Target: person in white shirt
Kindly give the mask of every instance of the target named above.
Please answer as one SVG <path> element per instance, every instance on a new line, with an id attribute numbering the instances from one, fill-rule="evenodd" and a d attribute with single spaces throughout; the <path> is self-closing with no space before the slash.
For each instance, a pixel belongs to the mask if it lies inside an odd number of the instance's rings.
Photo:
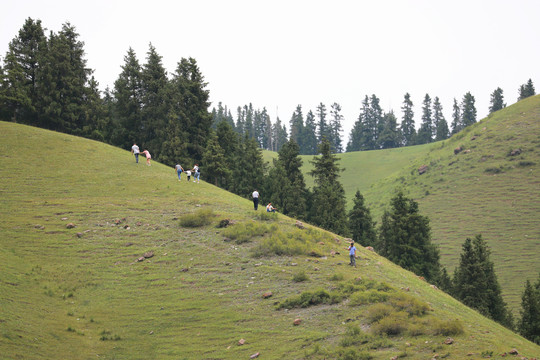
<path id="1" fill-rule="evenodd" d="M 257 210 L 258 208 L 259 193 L 258 193 L 256 189 L 252 194 L 253 201 L 254 205 L 254 210 Z"/>
<path id="2" fill-rule="evenodd" d="M 271 203 L 267 203 L 269 204 L 266 207 L 266 211 L 269 212 L 276 212 L 277 209 L 274 207 L 273 207 Z"/>
<path id="3" fill-rule="evenodd" d="M 137 163 L 138 163 L 139 151 L 140 153 L 139 147 L 135 144 L 134 144 L 131 149 L 131 153 L 134 154 L 136 162 Z"/>

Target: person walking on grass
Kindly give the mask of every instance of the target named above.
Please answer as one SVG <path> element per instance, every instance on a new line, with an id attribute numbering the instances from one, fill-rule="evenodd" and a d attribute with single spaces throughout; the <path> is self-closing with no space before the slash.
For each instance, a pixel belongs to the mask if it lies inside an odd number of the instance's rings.
<path id="1" fill-rule="evenodd" d="M 131 149 L 131 153 L 135 156 L 136 163 L 138 164 L 139 153 L 140 151 L 139 152 L 139 147 L 134 143 Z"/>
<path id="2" fill-rule="evenodd" d="M 258 208 L 259 194 L 256 189 L 255 191 L 254 189 L 254 193 L 253 191 L 252 195 L 254 206 L 254 210 L 257 210 Z"/>
<path id="3" fill-rule="evenodd" d="M 151 154 L 146 149 L 141 153 L 145 155 L 146 159 L 146 164 L 149 166 L 151 166 L 151 161 L 150 163 L 151 158 Z"/>
<path id="4" fill-rule="evenodd" d="M 351 242 L 348 248 L 349 252 L 350 262 L 350 264 L 348 265 L 356 267 L 356 247 L 354 246 L 354 242 L 355 241 Z"/>
<path id="5" fill-rule="evenodd" d="M 191 170 L 186 170 L 187 181 L 189 182 L 191 177 Z"/>
<path id="6" fill-rule="evenodd" d="M 181 181 L 181 174 L 184 170 L 180 164 L 177 164 L 175 167 L 175 168 L 177 172 L 178 177 L 178 181 Z"/>
<path id="7" fill-rule="evenodd" d="M 199 183 L 200 175 L 199 167 L 198 164 L 195 164 L 193 169 L 192 170 L 194 174 L 194 178 L 193 182 L 195 182 Z"/>

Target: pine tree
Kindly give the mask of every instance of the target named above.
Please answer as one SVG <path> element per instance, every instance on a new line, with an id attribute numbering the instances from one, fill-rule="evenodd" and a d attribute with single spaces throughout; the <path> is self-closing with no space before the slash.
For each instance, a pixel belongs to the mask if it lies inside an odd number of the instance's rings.
<path id="1" fill-rule="evenodd" d="M 435 129 L 435 141 L 446 140 L 449 136 L 449 131 L 448 124 L 444 116 L 442 111 L 443 109 L 438 97 L 435 97 L 433 104 L 433 121 Z"/>
<path id="2" fill-rule="evenodd" d="M 379 144 L 382 149 L 394 148 L 399 147 L 400 144 L 401 134 L 397 125 L 397 119 L 392 110 L 384 115 L 383 120 L 384 126 L 378 140 Z"/>
<path id="3" fill-rule="evenodd" d="M 205 176 L 209 183 L 223 187 L 223 185 L 228 183 L 233 171 L 227 165 L 224 149 L 220 146 L 217 135 L 211 134 L 208 140 L 206 149 L 203 156 L 202 164 L 204 167 Z"/>
<path id="4" fill-rule="evenodd" d="M 362 134 L 363 130 L 362 127 L 363 127 L 361 119 L 360 118 L 355 122 L 353 127 L 349 135 L 349 139 L 346 150 L 347 152 L 358 151 L 362 150 L 362 145 L 361 147 L 362 139 Z"/>
<path id="5" fill-rule="evenodd" d="M 321 102 L 317 107 L 316 111 L 317 123 L 317 138 L 319 145 L 323 140 L 324 139 L 328 139 L 326 140 L 330 141 L 329 129 L 328 124 L 326 119 L 327 113 L 326 106 Z"/>
<path id="6" fill-rule="evenodd" d="M 240 144 L 235 158 L 234 167 L 235 174 L 230 186 L 231 191 L 241 196 L 249 198 L 250 195 L 254 189 L 262 189 L 267 166 L 263 158 L 262 152 L 254 138 L 250 138 L 246 132 L 243 139 Z M 265 195 L 261 194 L 261 201 Z"/>
<path id="7" fill-rule="evenodd" d="M 275 122 L 272 126 L 272 148 L 271 150 L 275 152 L 279 152 L 282 147 L 287 141 L 287 131 L 285 127 L 281 122 L 280 118 L 278 117 Z"/>
<path id="8" fill-rule="evenodd" d="M 156 160 L 163 161 L 160 155 L 162 144 L 167 138 L 165 131 L 168 121 L 167 117 L 171 106 L 168 92 L 170 89 L 167 77 L 167 73 L 162 63 L 162 58 L 157 52 L 155 48 L 150 43 L 147 55 L 147 62 L 142 66 L 141 77 L 142 92 L 141 97 L 142 102 L 141 117 L 141 125 L 144 130 L 141 135 L 142 137 L 138 140 L 144 147 L 149 149 Z M 175 166 L 177 160 L 173 161 L 167 165 Z"/>
<path id="9" fill-rule="evenodd" d="M 374 246 L 376 242 L 375 224 L 370 213 L 370 209 L 366 207 L 363 195 L 357 189 L 353 202 L 354 204 L 352 209 L 348 214 L 348 225 L 353 241 L 360 244 L 363 246 Z"/>
<path id="10" fill-rule="evenodd" d="M 339 173 L 344 170 L 338 167 L 339 162 L 336 156 L 331 153 L 331 146 L 328 140 L 324 139 L 319 148 L 320 156 L 315 156 L 311 162 L 315 168 L 308 174 L 314 177 L 315 183 L 313 190 L 313 197 L 310 212 L 310 221 L 319 226 L 330 231 L 344 235 L 347 231 L 347 221 L 345 207 L 346 202 L 345 197 L 345 193 L 342 185 L 339 181 Z"/>
<path id="11" fill-rule="evenodd" d="M 317 154 L 318 148 L 318 144 L 316 132 L 316 126 L 315 117 L 314 113 L 310 109 L 306 116 L 305 125 L 303 131 L 302 141 L 302 145 L 300 148 L 300 154 L 305 155 L 313 155 Z"/>
<path id="12" fill-rule="evenodd" d="M 529 280 L 526 281 L 525 288 L 521 300 L 521 318 L 518 325 L 518 330 L 521 335 L 531 341 L 539 345 L 540 345 L 540 274 L 537 281 L 533 286 Z"/>
<path id="13" fill-rule="evenodd" d="M 407 146 L 414 145 L 416 138 L 416 132 L 414 120 L 413 102 L 411 101 L 409 93 L 405 93 L 402 109 L 403 115 L 401 124 L 400 128 L 403 136 L 403 146 Z"/>
<path id="14" fill-rule="evenodd" d="M 43 95 L 40 86 L 40 75 L 47 53 L 47 39 L 41 25 L 41 21 L 28 18 L 16 37 L 9 43 L 9 49 L 5 58 L 4 74 L 0 91 L 0 98 L 1 120 L 18 122 L 42 127 L 46 127 L 41 118 L 43 102 L 39 99 Z"/>
<path id="15" fill-rule="evenodd" d="M 476 123 L 476 119 L 477 113 L 475 106 L 475 100 L 474 95 L 473 97 L 469 91 L 464 96 L 461 106 L 461 110 L 462 120 L 463 126 L 466 127 Z"/>
<path id="16" fill-rule="evenodd" d="M 423 103 L 422 110 L 422 123 L 418 132 L 416 144 L 422 144 L 431 143 L 433 140 L 434 129 L 432 116 L 432 112 L 431 97 L 426 93 Z"/>
<path id="17" fill-rule="evenodd" d="M 129 48 L 127 54 L 124 58 L 124 65 L 122 65 L 122 71 L 114 84 L 114 96 L 116 100 L 115 113 L 115 120 L 116 124 L 114 132 L 112 136 L 113 144 L 125 148 L 130 148 L 134 142 L 140 142 L 142 138 L 142 117 L 141 110 L 143 102 L 142 97 L 143 92 L 142 87 L 142 68 L 133 49 Z"/>
<path id="18" fill-rule="evenodd" d="M 494 112 L 502 109 L 506 107 L 506 105 L 504 102 L 503 90 L 499 87 L 491 94 L 489 112 L 490 114 Z"/>
<path id="19" fill-rule="evenodd" d="M 501 290 L 494 270 L 494 266 L 490 259 L 490 250 L 480 234 L 473 239 L 467 238 L 462 247 L 462 251 L 459 264 L 455 271 L 453 279 L 453 295 L 466 305 L 477 310 L 482 314 L 508 327 L 512 328 L 512 319 L 511 315 L 508 311 L 502 297 Z"/>
<path id="20" fill-rule="evenodd" d="M 456 99 L 454 97 L 452 119 L 452 134 L 455 134 L 461 131 L 464 127 L 462 120 L 460 107 L 459 107 Z"/>
<path id="21" fill-rule="evenodd" d="M 520 86 L 519 90 L 519 94 L 518 101 L 522 100 L 528 97 L 533 96 L 536 94 L 532 79 L 529 79 L 527 83 Z"/>
<path id="22" fill-rule="evenodd" d="M 424 216 L 420 215 L 417 202 L 404 196 L 403 192 L 399 191 L 391 201 L 391 209 L 384 212 L 381 225 L 379 232 L 379 237 L 377 246 L 379 253 L 400 266 L 426 278 L 426 280 L 436 282 L 439 280 L 441 268 L 439 250 L 431 241 L 431 232 L 428 218 Z"/>
<path id="23" fill-rule="evenodd" d="M 206 146 L 206 142 L 211 128 L 212 119 L 211 115 L 208 111 L 209 104 L 209 91 L 205 89 L 207 85 L 195 59 L 191 58 L 188 59 L 182 58 L 178 65 L 171 81 L 171 89 L 173 102 L 171 111 L 173 111 L 181 125 L 181 130 L 185 138 L 181 140 L 187 142 L 187 156 L 195 163 L 201 160 Z"/>
<path id="24" fill-rule="evenodd" d="M 341 106 L 337 103 L 333 103 L 331 106 L 331 112 L 330 110 L 331 117 L 329 125 L 330 142 L 334 153 L 343 153 L 342 139 L 341 139 L 343 128 L 342 123 L 343 119 L 343 115 L 341 115 Z"/>
<path id="25" fill-rule="evenodd" d="M 289 122 L 289 126 L 290 132 L 289 139 L 292 139 L 296 143 L 297 143 L 301 150 L 303 148 L 304 122 L 302 110 L 302 106 L 298 105 L 295 110 Z"/>
<path id="26" fill-rule="evenodd" d="M 271 169 L 267 178 L 269 180 L 265 187 L 269 199 L 283 214 L 298 218 L 306 219 L 306 210 L 307 190 L 302 172 L 301 171 L 302 161 L 299 155 L 299 147 L 293 140 L 289 140 L 282 147 L 279 152 L 278 157 L 274 162 L 274 167 Z"/>

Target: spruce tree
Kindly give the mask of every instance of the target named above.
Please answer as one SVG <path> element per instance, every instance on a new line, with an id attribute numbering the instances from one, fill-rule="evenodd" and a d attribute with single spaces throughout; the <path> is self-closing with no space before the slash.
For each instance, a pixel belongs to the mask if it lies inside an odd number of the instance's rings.
<path id="1" fill-rule="evenodd" d="M 348 214 L 348 225 L 353 241 L 364 246 L 374 246 L 376 242 L 376 237 L 375 224 L 369 210 L 365 204 L 364 196 L 357 190 L 353 202 L 353 208 Z"/>
<path id="2" fill-rule="evenodd" d="M 504 102 L 503 90 L 499 87 L 491 94 L 489 112 L 490 114 L 496 111 L 503 109 L 506 105 Z"/>
<path id="3" fill-rule="evenodd" d="M 413 199 L 409 199 L 404 196 L 403 192 L 399 191 L 396 196 L 391 199 L 390 210 L 385 210 L 382 219 L 377 246 L 379 253 L 400 266 L 413 272 L 418 275 L 423 276 L 429 281 L 438 282 L 441 268 L 439 250 L 431 241 L 431 232 L 429 224 L 429 219 L 419 213 L 418 204 Z"/>
<path id="4" fill-rule="evenodd" d="M 254 189 L 259 189 L 263 188 L 263 183 L 267 167 L 262 154 L 262 149 L 259 148 L 255 139 L 249 137 L 248 133 L 246 132 L 235 156 L 234 170 L 234 174 L 231 181 L 230 190 L 238 195 L 249 198 Z M 261 194 L 261 200 L 265 198 L 266 194 Z"/>
<path id="5" fill-rule="evenodd" d="M 224 149 L 219 144 L 218 138 L 215 134 L 211 134 L 208 140 L 206 149 L 203 156 L 203 160 L 201 166 L 204 166 L 204 175 L 209 183 L 211 183 L 217 186 L 223 187 L 223 185 L 228 183 L 232 173 L 232 169 L 227 166 Z"/>
<path id="6" fill-rule="evenodd" d="M 342 123 L 343 119 L 343 115 L 341 115 L 341 106 L 337 103 L 333 103 L 331 106 L 331 112 L 330 110 L 331 117 L 329 125 L 330 142 L 334 153 L 342 153 L 343 149 L 341 135 L 343 128 Z"/>
<path id="7" fill-rule="evenodd" d="M 461 115 L 463 126 L 466 127 L 476 123 L 477 119 L 476 120 L 477 112 L 475 106 L 475 99 L 473 95 L 468 91 L 464 96 L 461 106 Z"/>
<path id="8" fill-rule="evenodd" d="M 423 103 L 422 110 L 422 122 L 420 128 L 418 132 L 416 144 L 422 144 L 431 143 L 433 140 L 434 128 L 433 123 L 432 112 L 431 97 L 426 93 Z"/>
<path id="9" fill-rule="evenodd" d="M 458 105 L 456 98 L 454 98 L 453 106 L 452 121 L 451 128 L 452 126 L 452 134 L 455 134 L 461 131 L 464 127 L 462 120 L 460 107 Z"/>
<path id="10" fill-rule="evenodd" d="M 442 111 L 443 110 L 442 106 L 438 97 L 435 97 L 433 104 L 433 121 L 435 129 L 435 141 L 446 140 L 449 136 L 449 131 L 448 124 L 446 120 Z"/>
<path id="11" fill-rule="evenodd" d="M 303 118 L 302 105 L 298 105 L 293 113 L 289 122 L 290 133 L 289 138 L 290 139 L 297 143 L 302 152 L 303 146 L 304 120 Z"/>
<path id="12" fill-rule="evenodd" d="M 397 119 L 392 110 L 390 112 L 386 113 L 383 118 L 384 127 L 381 132 L 378 140 L 379 146 L 383 149 L 394 148 L 399 147 L 400 144 L 401 134 L 397 125 Z"/>
<path id="13" fill-rule="evenodd" d="M 406 93 L 404 96 L 404 99 L 402 107 L 403 116 L 400 128 L 403 136 L 403 146 L 407 146 L 414 145 L 416 138 L 416 131 L 415 127 L 414 118 L 413 103 L 410 98 L 410 94 Z"/>
<path id="14" fill-rule="evenodd" d="M 315 168 L 308 174 L 314 177 L 315 183 L 313 190 L 313 197 L 310 212 L 310 221 L 316 225 L 333 232 L 343 235 L 347 233 L 347 221 L 345 207 L 346 202 L 344 189 L 342 185 L 339 181 L 339 173 L 344 170 L 338 167 L 339 162 L 336 156 L 331 153 L 331 146 L 328 140 L 324 139 L 319 148 L 320 156 L 315 156 L 311 162 Z"/>
<path id="15" fill-rule="evenodd" d="M 453 282 L 453 289 L 452 293 L 455 297 L 466 305 L 477 310 L 482 314 L 512 329 L 512 317 L 507 309 L 502 297 L 501 290 L 494 270 L 494 266 L 490 259 L 490 250 L 480 234 L 473 239 L 467 238 L 462 247 L 462 251 L 459 264 L 454 273 Z"/>
<path id="16" fill-rule="evenodd" d="M 314 113 L 310 109 L 306 116 L 305 125 L 303 131 L 302 141 L 302 145 L 300 148 L 300 154 L 305 155 L 313 155 L 317 154 L 318 148 L 318 144 L 316 132 L 316 126 L 315 117 Z"/>
<path id="17" fill-rule="evenodd" d="M 532 79 L 529 79 L 527 83 L 520 86 L 519 90 L 519 94 L 518 101 L 522 100 L 528 97 L 533 96 L 536 94 Z"/>
<path id="18" fill-rule="evenodd" d="M 301 171 L 302 161 L 299 155 L 299 146 L 291 139 L 285 143 L 279 151 L 278 158 L 274 160 L 274 166 L 270 171 L 267 177 L 268 182 L 265 187 L 268 198 L 278 209 L 282 213 L 293 217 L 306 219 L 306 209 L 307 191 L 303 175 Z"/>
<path id="19" fill-rule="evenodd" d="M 326 106 L 321 102 L 317 107 L 316 111 L 317 121 L 317 139 L 319 144 L 325 139 L 330 140 L 329 130 L 328 123 L 326 119 L 327 113 Z"/>
<path id="20" fill-rule="evenodd" d="M 521 298 L 521 318 L 518 325 L 518 330 L 521 335 L 531 341 L 539 345 L 540 345 L 540 274 L 537 281 L 534 285 L 528 280 L 526 281 L 525 288 Z"/>

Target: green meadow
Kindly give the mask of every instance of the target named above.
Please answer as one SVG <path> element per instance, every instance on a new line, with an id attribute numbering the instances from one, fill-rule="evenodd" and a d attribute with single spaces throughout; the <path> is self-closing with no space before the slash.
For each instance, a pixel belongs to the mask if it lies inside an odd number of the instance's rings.
<path id="1" fill-rule="evenodd" d="M 476 313 L 409 272 L 398 267 L 368 249 L 359 249 L 358 268 L 349 268 L 345 239 L 307 224 L 298 229 L 295 219 L 253 210 L 251 202 L 209 184 L 178 181 L 174 169 L 155 162 L 150 166 L 136 163 L 127 149 L 119 149 L 94 141 L 17 124 L 0 122 L 0 257 L 0 357 L 7 359 L 248 359 L 257 355 L 261 359 L 389 359 L 393 357 L 416 359 L 446 358 L 461 359 L 501 358 L 513 349 L 528 358 L 540 355 L 540 347 Z M 372 194 L 384 191 L 379 186 L 394 187 L 390 179 L 379 185 L 369 185 L 372 205 L 376 203 Z M 403 185 L 415 181 L 415 175 L 380 172 L 385 178 L 404 176 Z M 422 209 L 436 195 L 433 189 L 432 194 L 420 197 Z M 413 168 L 421 161 L 403 159 L 401 166 Z M 453 142 L 435 145 L 443 149 L 453 149 Z M 503 171 L 509 175 L 525 169 Z M 469 134 L 461 140 L 467 144 Z"/>
<path id="2" fill-rule="evenodd" d="M 458 264 L 462 245 L 466 238 L 481 234 L 491 248 L 491 255 L 504 297 L 515 316 L 519 316 L 522 290 L 527 279 L 535 282 L 540 272 L 540 226 L 538 221 L 540 216 L 540 94 L 526 99 L 493 114 L 447 140 L 430 144 L 394 149 L 339 154 L 340 165 L 344 170 L 340 180 L 345 188 L 348 208 L 352 208 L 352 200 L 357 189 L 363 194 L 375 220 L 379 223 L 384 210 L 389 205 L 391 197 L 400 189 L 419 203 L 421 213 L 429 217 L 433 241 L 440 246 L 442 262 L 451 275 Z M 313 186 L 313 178 L 306 174 L 313 168 L 310 162 L 313 156 L 303 156 L 303 170 L 308 187 Z M 428 171 L 420 176 L 418 169 L 424 165 L 428 165 Z M 515 149 L 521 149 L 521 154 L 509 155 Z M 454 149 L 462 147 L 462 152 L 454 155 Z"/>

